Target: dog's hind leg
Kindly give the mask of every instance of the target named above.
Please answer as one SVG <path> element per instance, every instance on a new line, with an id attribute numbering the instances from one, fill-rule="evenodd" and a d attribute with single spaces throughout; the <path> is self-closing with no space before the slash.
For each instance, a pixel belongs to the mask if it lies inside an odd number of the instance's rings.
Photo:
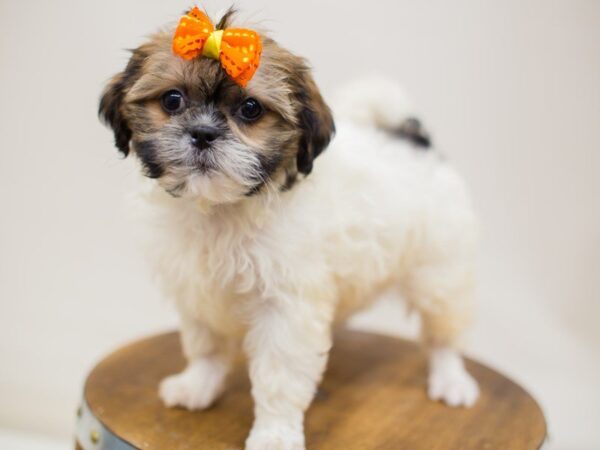
<path id="1" fill-rule="evenodd" d="M 404 293 L 411 305 L 421 314 L 421 339 L 429 352 L 428 396 L 434 400 L 441 400 L 450 406 L 472 406 L 478 398 L 479 390 L 477 383 L 466 370 L 459 350 L 462 336 L 470 324 L 473 310 L 473 276 L 471 264 L 464 261 L 450 259 L 442 259 L 417 266 L 412 270 Z"/>
<path id="2" fill-rule="evenodd" d="M 452 316 L 460 313 L 448 311 L 442 314 L 421 310 L 422 325 L 424 342 L 428 345 L 429 355 L 428 394 L 432 400 L 442 400 L 450 406 L 471 406 L 476 402 L 479 392 L 477 383 L 464 367 L 463 360 L 457 346 L 457 341 L 464 318 Z"/>

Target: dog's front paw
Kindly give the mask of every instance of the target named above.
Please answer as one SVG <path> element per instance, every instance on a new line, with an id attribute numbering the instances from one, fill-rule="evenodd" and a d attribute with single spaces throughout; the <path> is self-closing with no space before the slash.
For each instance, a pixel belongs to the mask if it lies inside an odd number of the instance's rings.
<path id="1" fill-rule="evenodd" d="M 165 405 L 169 407 L 179 406 L 184 407 L 190 410 L 200 410 L 209 407 L 217 398 L 222 393 L 227 371 L 226 367 L 222 362 L 206 358 L 190 363 L 184 371 L 178 374 L 165 378 L 161 383 L 159 389 L 159 394 Z"/>
<path id="2" fill-rule="evenodd" d="M 479 395 L 479 388 L 477 382 L 465 369 L 460 355 L 444 350 L 437 355 L 432 355 L 431 367 L 428 382 L 428 395 L 433 400 L 441 400 L 451 407 L 470 407 L 474 405 Z"/>
<path id="3" fill-rule="evenodd" d="M 246 442 L 245 450 L 305 450 L 304 436 L 302 428 L 298 429 L 294 427 L 287 427 L 279 424 L 254 426 Z"/>

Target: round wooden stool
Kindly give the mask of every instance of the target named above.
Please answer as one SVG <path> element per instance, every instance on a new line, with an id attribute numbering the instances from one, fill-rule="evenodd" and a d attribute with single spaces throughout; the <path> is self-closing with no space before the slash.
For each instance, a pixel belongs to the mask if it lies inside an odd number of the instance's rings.
<path id="1" fill-rule="evenodd" d="M 327 371 L 316 398 L 307 412 L 305 426 L 307 449 L 316 450 L 435 450 L 468 449 L 537 450 L 543 445 L 546 435 L 545 419 L 534 399 L 519 386 L 491 369 L 472 361 L 467 361 L 467 367 L 480 383 L 482 393 L 478 403 L 471 409 L 454 409 L 429 400 L 426 395 L 426 357 L 417 345 L 400 339 L 353 331 L 341 331 L 336 336 Z M 182 370 L 185 364 L 181 351 L 177 332 L 155 336 L 123 347 L 100 362 L 87 378 L 82 406 L 78 412 L 77 449 L 90 450 L 120 450 L 143 449 L 170 450 L 242 450 L 252 423 L 253 407 L 245 366 L 240 362 L 229 379 L 228 388 L 216 405 L 206 411 L 194 412 L 164 407 L 157 395 L 158 382 L 164 377 Z"/>

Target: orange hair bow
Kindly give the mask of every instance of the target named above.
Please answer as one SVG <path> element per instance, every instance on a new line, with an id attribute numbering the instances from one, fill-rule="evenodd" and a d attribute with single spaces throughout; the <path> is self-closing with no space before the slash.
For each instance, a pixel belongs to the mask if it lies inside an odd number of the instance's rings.
<path id="1" fill-rule="evenodd" d="M 208 17 L 196 7 L 181 18 L 178 25 L 173 38 L 173 52 L 187 61 L 200 56 L 204 56 L 219 60 L 226 73 L 240 86 L 245 87 L 256 71 L 259 65 L 262 48 L 260 37 L 255 31 L 247 29 L 235 29 L 215 30 L 214 26 Z"/>

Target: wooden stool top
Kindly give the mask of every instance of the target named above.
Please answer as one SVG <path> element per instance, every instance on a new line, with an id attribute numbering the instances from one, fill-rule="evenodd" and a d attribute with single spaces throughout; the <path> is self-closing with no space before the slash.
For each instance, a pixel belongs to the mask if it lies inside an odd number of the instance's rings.
<path id="1" fill-rule="evenodd" d="M 349 450 L 388 449 L 429 450 L 468 449 L 538 450 L 546 438 L 546 425 L 542 412 L 532 397 L 519 386 L 491 369 L 472 361 L 465 364 L 481 385 L 481 398 L 472 409 L 454 409 L 429 400 L 426 395 L 426 355 L 414 344 L 403 340 L 372 334 L 345 330 L 337 334 L 326 374 L 316 397 L 307 413 L 305 427 L 308 450 Z M 216 405 L 206 411 L 194 412 L 164 407 L 157 395 L 159 381 L 164 377 L 182 370 L 185 364 L 176 332 L 149 338 L 124 347 L 107 357 L 94 368 L 87 380 L 84 393 L 84 411 L 78 429 L 79 448 L 89 449 L 224 450 L 242 449 L 253 420 L 253 407 L 246 370 L 240 361 L 229 380 L 228 388 Z"/>

